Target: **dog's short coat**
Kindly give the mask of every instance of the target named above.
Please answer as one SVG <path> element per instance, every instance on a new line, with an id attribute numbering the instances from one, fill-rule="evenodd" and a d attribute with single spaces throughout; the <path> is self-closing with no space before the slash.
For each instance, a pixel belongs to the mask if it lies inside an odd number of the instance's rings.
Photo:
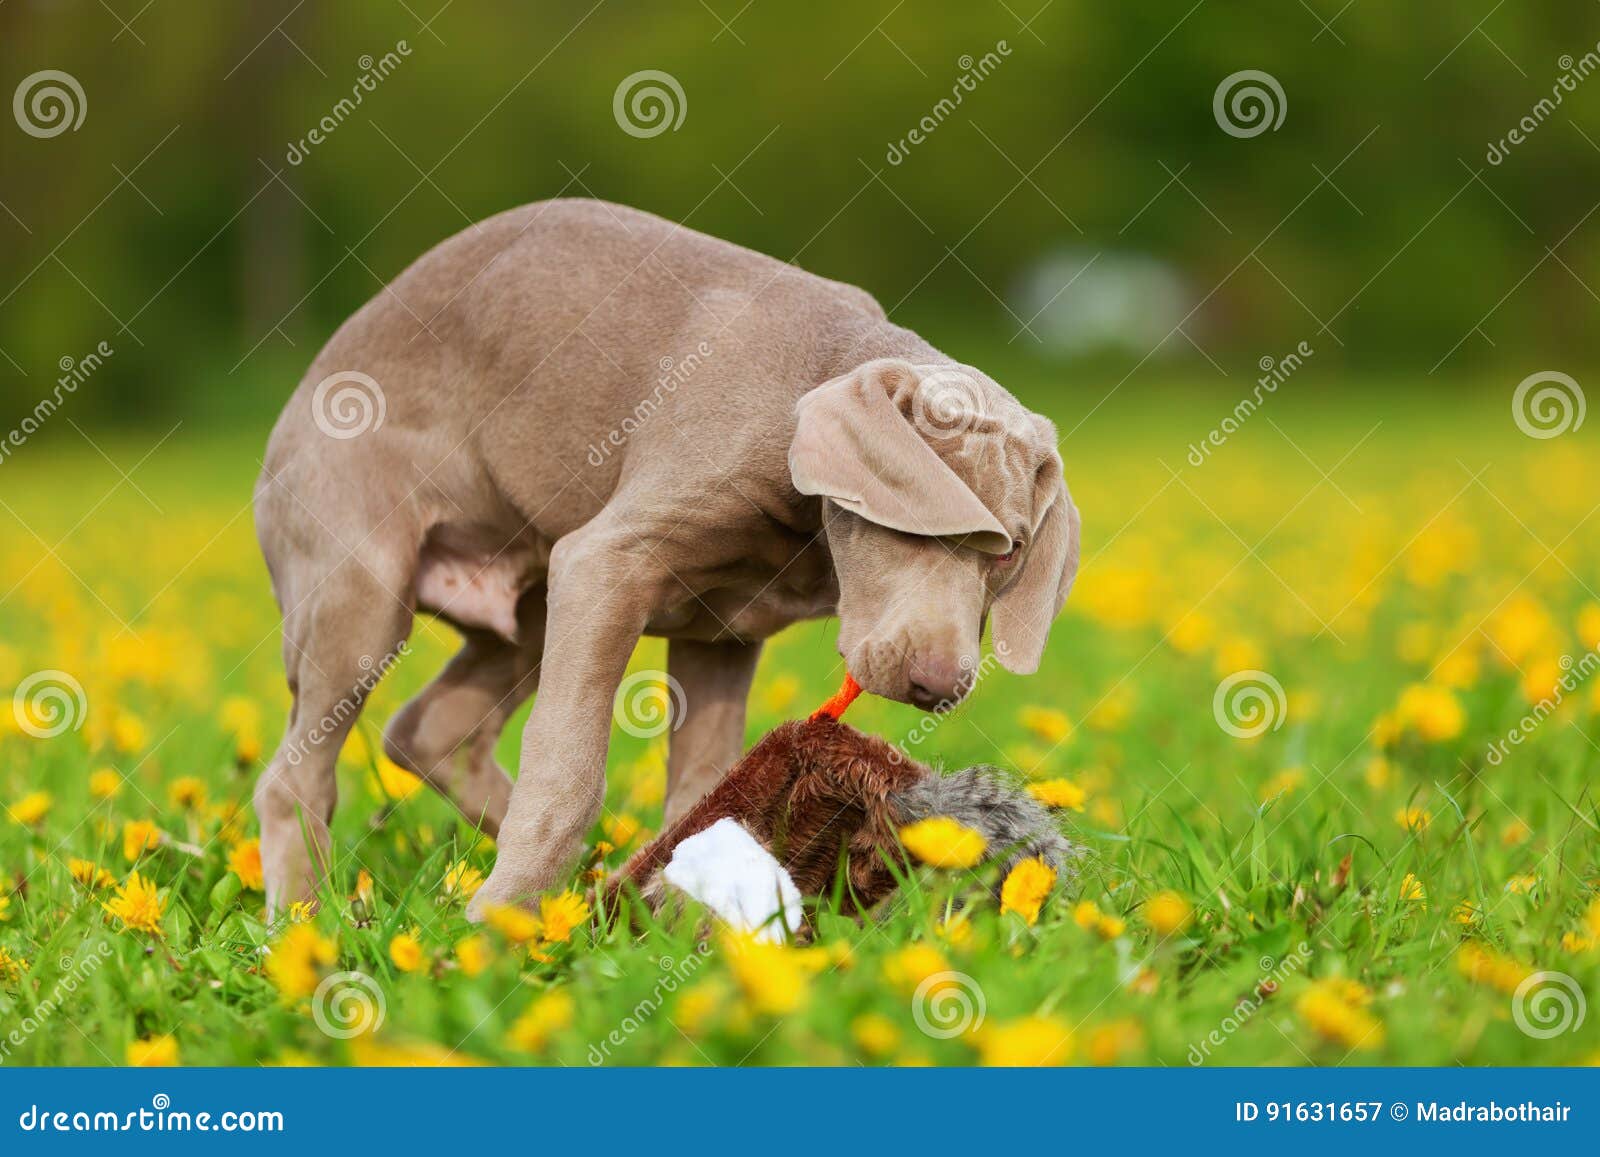
<path id="1" fill-rule="evenodd" d="M 497 862 L 472 907 L 523 900 L 556 881 L 601 809 L 613 697 L 642 634 L 669 638 L 668 667 L 686 706 L 670 739 L 666 822 L 679 819 L 741 754 L 746 699 L 763 639 L 795 621 L 838 613 L 841 655 L 867 691 L 937 709 L 960 699 L 975 676 L 982 625 L 992 612 L 997 656 L 1014 671 L 1032 672 L 1077 568 L 1078 516 L 1064 485 L 1053 427 L 975 369 L 958 364 L 888 318 L 869 294 L 638 211 L 594 200 L 553 200 L 511 210 L 465 230 L 424 255 L 344 324 L 321 351 L 273 430 L 255 497 L 257 529 L 284 619 L 283 654 L 294 702 L 283 742 L 255 789 L 270 910 L 310 896 L 325 865 L 337 753 L 375 679 L 409 634 L 417 610 L 448 619 L 465 637 L 460 653 L 387 727 L 384 746 L 499 841 Z M 492 755 L 505 720 L 537 688 L 514 785 Z M 345 389 L 367 390 L 368 418 L 352 432 L 333 411 Z"/>

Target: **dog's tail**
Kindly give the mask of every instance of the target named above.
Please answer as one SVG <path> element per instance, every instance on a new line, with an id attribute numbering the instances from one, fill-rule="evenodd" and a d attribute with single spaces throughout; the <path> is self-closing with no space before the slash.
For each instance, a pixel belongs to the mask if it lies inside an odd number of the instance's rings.
<path id="1" fill-rule="evenodd" d="M 992 851 L 991 858 L 1000 859 L 1006 871 L 1023 858 L 1037 857 L 1062 874 L 1069 869 L 1082 850 L 1064 837 L 1045 808 L 1019 788 L 1004 781 L 1004 773 L 995 768 L 972 768 L 946 774 L 930 773 L 893 797 L 892 803 L 903 825 L 934 816 L 947 816 L 981 833 Z"/>

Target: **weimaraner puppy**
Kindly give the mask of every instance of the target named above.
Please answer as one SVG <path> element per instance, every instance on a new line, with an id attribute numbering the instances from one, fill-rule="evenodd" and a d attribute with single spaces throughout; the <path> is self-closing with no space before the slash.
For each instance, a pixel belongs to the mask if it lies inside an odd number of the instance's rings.
<path id="1" fill-rule="evenodd" d="M 340 327 L 316 359 L 273 430 L 254 501 L 258 533 L 284 619 L 283 654 L 293 701 L 284 741 L 255 789 L 270 912 L 310 897 L 327 865 L 337 754 L 375 681 L 405 647 L 417 611 L 451 622 L 465 641 L 443 672 L 388 724 L 384 747 L 498 841 L 497 863 L 469 910 L 525 901 L 558 882 L 601 810 L 614 699 L 641 636 L 667 637 L 669 672 L 683 699 L 669 746 L 665 821 L 672 822 L 713 786 L 741 753 L 747 696 L 763 640 L 793 622 L 838 613 L 844 664 L 868 692 L 940 710 L 961 699 L 974 680 L 983 625 L 992 614 L 995 656 L 1012 671 L 1032 673 L 1077 569 L 1079 519 L 1065 485 L 1053 427 L 977 370 L 957 363 L 888 318 L 869 294 L 633 209 L 590 200 L 549 200 L 502 213 L 434 247 Z M 503 724 L 537 687 L 514 784 L 492 755 Z"/>

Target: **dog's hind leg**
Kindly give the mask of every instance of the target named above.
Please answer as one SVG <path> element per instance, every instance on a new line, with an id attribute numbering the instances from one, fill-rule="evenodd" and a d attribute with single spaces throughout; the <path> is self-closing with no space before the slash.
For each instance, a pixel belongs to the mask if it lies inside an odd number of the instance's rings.
<path id="1" fill-rule="evenodd" d="M 492 837 L 497 835 L 511 795 L 512 779 L 494 757 L 494 748 L 509 717 L 536 689 L 544 639 L 545 597 L 542 587 L 530 591 L 519 601 L 517 641 L 513 644 L 492 631 L 465 629 L 463 646 L 437 678 L 395 715 L 385 732 L 385 750 L 392 759 L 425 779 L 458 808 L 464 817 Z"/>
<path id="2" fill-rule="evenodd" d="M 285 613 L 282 648 L 293 703 L 282 743 L 258 782 L 253 796 L 261 828 L 261 850 L 269 916 L 281 914 L 291 902 L 311 899 L 328 866 L 329 828 L 336 800 L 335 764 L 342 745 L 373 687 L 400 654 L 414 619 L 400 569 L 365 550 L 300 583 L 291 583 L 278 591 Z"/>
<path id="3" fill-rule="evenodd" d="M 742 755 L 747 702 L 762 646 L 760 641 L 712 643 L 674 638 L 669 644 L 669 672 L 682 688 L 686 716 L 670 735 L 664 825 L 670 827 L 717 784 Z"/>

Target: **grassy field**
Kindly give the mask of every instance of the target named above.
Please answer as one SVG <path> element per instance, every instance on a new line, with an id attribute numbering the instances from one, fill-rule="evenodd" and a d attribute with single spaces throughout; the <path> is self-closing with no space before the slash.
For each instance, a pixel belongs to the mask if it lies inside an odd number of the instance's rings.
<path id="1" fill-rule="evenodd" d="M 1600 811 L 1595 798 L 1600 629 L 1600 462 L 1591 429 L 1536 441 L 1512 422 L 1509 386 L 1434 394 L 1294 382 L 1208 454 L 1191 453 L 1249 386 L 1191 390 L 1058 393 L 997 372 L 1060 422 L 1069 481 L 1085 517 L 1083 572 L 1037 676 L 994 673 L 916 749 L 950 767 L 990 762 L 1048 788 L 1065 830 L 1086 848 L 1082 869 L 1032 912 L 1002 911 L 990 877 L 927 867 L 865 924 L 818 910 L 810 945 L 754 948 L 688 914 L 642 933 L 586 912 L 581 893 L 660 822 L 664 742 L 615 733 L 605 815 L 570 886 L 527 925 L 469 926 L 462 903 L 494 851 L 425 788 L 372 755 L 381 725 L 454 651 L 452 631 L 425 621 L 341 759 L 335 876 L 320 911 L 284 928 L 264 928 L 249 791 L 285 713 L 276 621 L 246 505 L 265 429 L 85 438 L 60 422 L 0 465 L 0 688 L 22 690 L 0 713 L 0 1058 L 4 1064 L 506 1063 L 595 1064 L 1568 1064 L 1600 1061 L 1600 1010 L 1576 1013 L 1600 994 Z M 765 652 L 751 708 L 750 737 L 816 706 L 842 675 L 828 623 L 783 634 Z M 895 740 L 921 726 L 913 708 L 863 700 L 850 722 Z M 637 666 L 663 667 L 663 645 L 646 642 Z M 500 746 L 513 765 L 521 713 Z"/>

